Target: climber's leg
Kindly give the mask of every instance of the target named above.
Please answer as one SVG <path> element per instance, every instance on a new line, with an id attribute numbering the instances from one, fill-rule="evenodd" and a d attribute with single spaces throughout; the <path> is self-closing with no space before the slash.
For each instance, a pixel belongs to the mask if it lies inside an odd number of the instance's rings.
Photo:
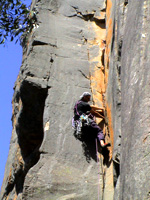
<path id="1" fill-rule="evenodd" d="M 101 147 L 105 147 L 110 146 L 110 143 L 105 143 L 104 140 L 105 139 L 104 136 L 103 132 L 99 126 L 97 125 L 95 121 L 92 121 L 91 124 L 91 126 L 96 133 L 97 133 L 97 137 L 100 143 Z"/>

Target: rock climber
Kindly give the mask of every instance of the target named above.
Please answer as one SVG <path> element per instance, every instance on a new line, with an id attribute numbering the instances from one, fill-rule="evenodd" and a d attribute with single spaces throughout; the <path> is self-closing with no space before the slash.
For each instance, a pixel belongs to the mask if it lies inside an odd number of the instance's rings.
<path id="1" fill-rule="evenodd" d="M 79 120 L 79 118 L 83 115 L 88 115 L 90 119 L 90 123 L 89 124 L 90 126 L 93 130 L 93 132 L 96 132 L 97 137 L 100 142 L 101 147 L 103 148 L 111 145 L 109 144 L 111 143 L 105 143 L 103 131 L 101 129 L 96 123 L 94 120 L 94 116 L 96 117 L 100 117 L 104 118 L 104 109 L 102 108 L 91 105 L 87 102 L 89 102 L 91 98 L 91 94 L 89 92 L 85 92 L 80 96 L 80 100 L 76 102 L 74 109 L 74 120 Z"/>

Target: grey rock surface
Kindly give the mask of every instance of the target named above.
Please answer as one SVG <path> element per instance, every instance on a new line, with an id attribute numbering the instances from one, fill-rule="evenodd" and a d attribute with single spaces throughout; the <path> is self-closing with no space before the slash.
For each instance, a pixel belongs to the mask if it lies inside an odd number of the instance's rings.
<path id="1" fill-rule="evenodd" d="M 18 153 L 21 157 L 22 165 L 18 165 L 21 161 L 18 158 L 16 166 L 12 160 L 13 169 L 10 166 L 12 174 L 9 174 L 9 170 L 5 172 L 5 177 L 12 178 L 11 185 L 9 180 L 3 183 L 2 190 L 3 199 L 7 199 L 42 200 L 81 199 L 85 200 L 97 199 L 98 191 L 98 187 L 100 187 L 100 196 L 102 196 L 102 178 L 98 179 L 100 171 L 96 158 L 95 140 L 90 138 L 90 141 L 83 141 L 77 140 L 71 127 L 71 122 L 73 114 L 73 109 L 75 102 L 84 91 L 91 91 L 89 75 L 89 69 L 90 65 L 88 55 L 89 44 L 86 41 L 93 40 L 96 36 L 93 31 L 91 18 L 100 16 L 100 11 L 105 5 L 105 1 L 57 1 L 51 1 L 43 0 L 41 1 L 33 1 L 32 7 L 36 15 L 38 24 L 32 32 L 28 40 L 28 44 L 24 52 L 23 60 L 19 75 L 16 82 L 13 100 L 14 110 L 15 111 L 13 117 L 15 138 L 17 135 L 19 148 L 13 147 L 13 151 Z M 100 50 L 98 48 L 94 53 Z"/>
<path id="2" fill-rule="evenodd" d="M 114 169 L 114 178 L 115 188 L 114 199 L 116 200 L 129 199 L 150 199 L 150 191 L 149 193 L 150 184 L 149 173 L 150 169 L 149 154 L 150 151 L 149 126 L 150 115 L 149 110 L 149 103 L 150 97 L 148 92 L 150 88 L 149 84 L 150 78 L 150 71 L 148 67 L 150 58 L 149 49 L 149 34 L 150 5 L 149 1 L 126 1 L 123 0 L 119 1 L 115 1 L 113 5 L 115 9 L 112 9 L 113 25 L 113 35 L 114 39 L 112 41 L 112 50 L 110 54 L 110 64 L 108 89 L 107 91 L 108 101 L 113 104 L 112 114 L 113 118 L 114 138 L 114 149 L 113 153 Z M 120 89 L 120 84 L 121 86 L 121 92 Z"/>
<path id="3" fill-rule="evenodd" d="M 150 96 L 149 92 L 150 88 L 150 73 L 149 66 L 150 58 L 149 43 L 150 39 L 149 34 L 150 29 L 149 25 L 150 15 L 149 9 L 150 9 L 150 1 L 140 1 L 136 2 L 131 1 L 128 6 L 128 10 L 126 19 L 126 23 L 124 33 L 122 52 L 122 60 L 121 58 L 122 66 L 122 134 L 121 172 L 121 176 L 120 199 L 150 199 L 150 172 L 149 174 L 150 168 L 150 139 L 149 135 L 150 129 L 149 125 L 150 121 L 150 114 L 149 110 L 150 102 Z"/>
<path id="4" fill-rule="evenodd" d="M 150 165 L 150 130 L 149 126 L 150 120 L 149 108 L 150 104 L 150 72 L 149 68 L 150 56 L 149 42 L 150 4 L 149 0 L 132 1 L 122 0 L 118 1 L 72 0 L 33 0 L 31 9 L 36 13 L 37 23 L 28 38 L 27 43 L 24 47 L 22 65 L 14 88 L 13 105 L 13 114 L 12 118 L 13 128 L 9 154 L 6 166 L 4 179 L 1 191 L 0 198 L 10 200 L 65 200 L 69 199 L 84 200 L 94 200 L 98 199 L 105 200 L 150 200 L 150 181 L 149 177 Z M 93 101 L 100 105 L 104 102 L 105 110 L 105 131 L 107 140 L 111 142 L 110 159 L 107 163 L 105 155 L 100 151 L 100 162 L 97 164 L 95 140 L 90 136 L 83 140 L 78 139 L 71 128 L 71 122 L 74 104 L 85 90 L 93 93 Z M 105 94 L 96 86 L 104 81 Z M 105 49 L 99 42 L 104 39 Z M 104 101 L 98 99 L 100 93 Z M 105 38 L 101 37 L 106 29 Z M 99 70 L 104 72 L 98 75 Z M 99 66 L 102 61 L 103 68 Z"/>

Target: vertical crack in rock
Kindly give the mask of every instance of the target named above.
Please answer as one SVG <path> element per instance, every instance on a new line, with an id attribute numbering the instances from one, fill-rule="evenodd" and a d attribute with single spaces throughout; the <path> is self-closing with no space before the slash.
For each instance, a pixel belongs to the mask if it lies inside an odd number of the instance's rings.
<path id="1" fill-rule="evenodd" d="M 44 89 L 32 84 L 27 81 L 23 81 L 20 88 L 20 96 L 22 103 L 22 109 L 21 109 L 18 117 L 18 121 L 16 126 L 16 130 L 18 135 L 18 141 L 21 149 L 21 153 L 22 153 L 24 159 L 28 157 L 29 154 L 37 149 L 38 149 L 42 142 L 43 138 L 43 114 L 45 101 L 47 94 L 47 88 Z"/>
<path id="2" fill-rule="evenodd" d="M 117 183 L 120 173 L 120 159 L 116 159 L 118 158 L 116 157 L 113 163 L 113 167 L 114 171 L 113 176 L 114 187 L 118 186 L 117 185 Z"/>

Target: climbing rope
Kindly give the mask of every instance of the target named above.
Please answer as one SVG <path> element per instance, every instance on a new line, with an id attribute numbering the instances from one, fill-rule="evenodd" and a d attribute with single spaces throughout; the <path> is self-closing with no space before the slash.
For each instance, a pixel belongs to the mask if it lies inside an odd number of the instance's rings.
<path id="1" fill-rule="evenodd" d="M 104 194 L 105 180 L 105 170 L 103 169 L 102 158 L 100 154 L 100 158 L 99 160 L 98 153 L 98 148 L 97 137 L 96 139 L 96 155 L 97 159 L 98 171 L 98 200 L 100 200 L 100 183 L 99 185 L 100 177 L 100 170 L 101 172 L 103 184 L 102 189 L 102 198 L 101 199 L 103 200 L 104 198 Z M 99 162 L 100 160 L 100 164 L 99 166 Z M 100 165 L 101 168 L 99 168 Z"/>
<path id="2" fill-rule="evenodd" d="M 100 199 L 100 195 L 99 192 L 100 194 L 99 187 L 100 175 L 99 166 L 98 168 L 98 200 Z M 96 151 L 97 163 L 98 167 L 99 165 L 99 162 L 98 151 L 97 138 L 96 139 Z"/>

